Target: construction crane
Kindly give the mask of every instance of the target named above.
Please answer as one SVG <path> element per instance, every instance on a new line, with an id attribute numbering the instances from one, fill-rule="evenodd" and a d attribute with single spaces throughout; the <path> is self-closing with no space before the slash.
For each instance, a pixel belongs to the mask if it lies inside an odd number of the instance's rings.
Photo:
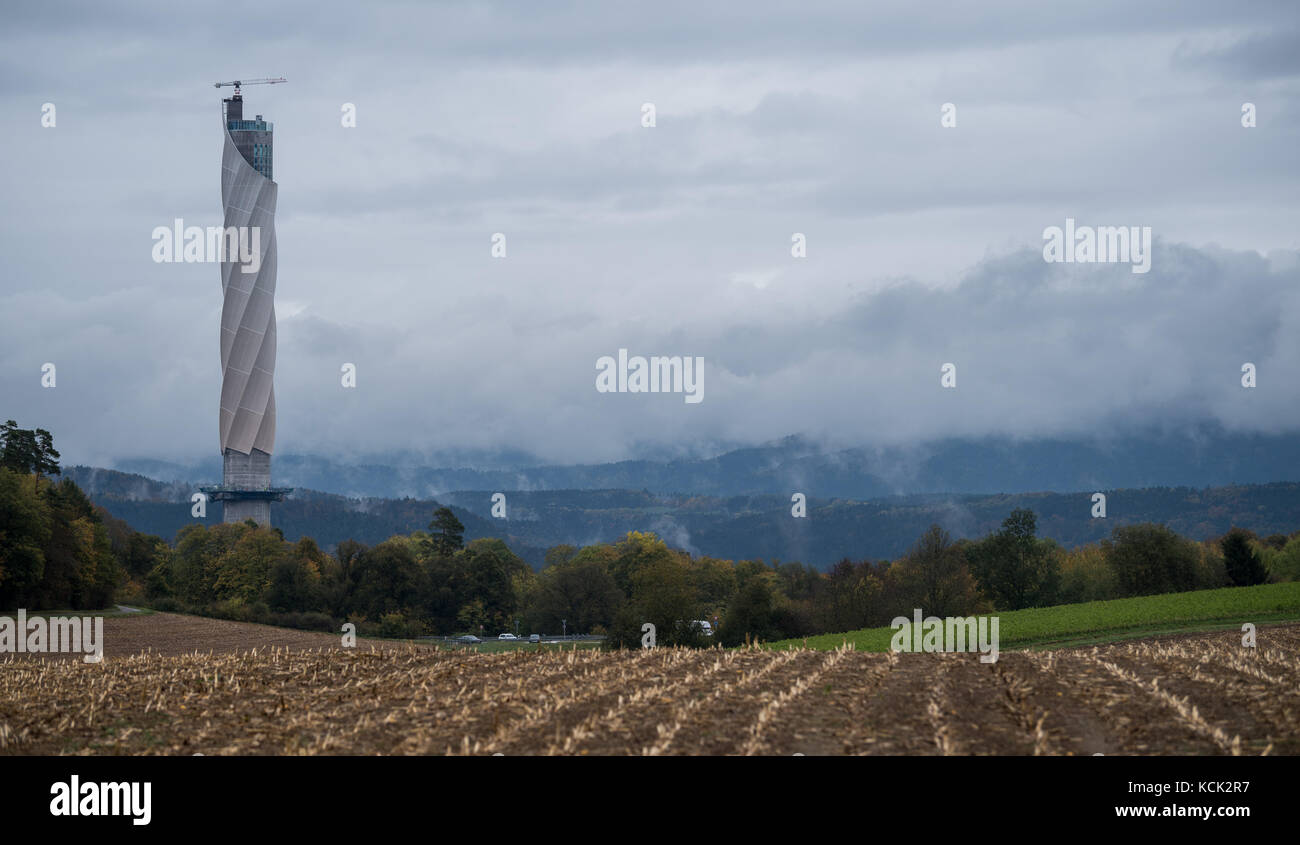
<path id="1" fill-rule="evenodd" d="M 241 86 L 247 84 L 274 84 L 287 82 L 286 78 L 264 78 L 245 80 L 241 81 L 219 82 L 213 85 L 217 88 L 232 86 L 235 88 L 234 95 L 241 96 Z"/>

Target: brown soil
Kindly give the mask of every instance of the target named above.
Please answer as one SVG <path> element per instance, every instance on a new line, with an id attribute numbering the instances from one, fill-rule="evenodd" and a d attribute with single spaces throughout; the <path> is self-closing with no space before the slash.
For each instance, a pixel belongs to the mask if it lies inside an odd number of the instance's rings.
<path id="1" fill-rule="evenodd" d="M 166 656 L 175 656 L 194 652 L 224 654 L 268 648 L 310 649 L 340 647 L 342 634 L 310 632 L 270 626 L 167 613 L 146 614 L 105 617 L 104 622 L 104 657 L 121 657 L 144 653 Z M 403 645 L 388 640 L 360 640 L 363 648 L 373 643 L 378 648 L 391 648 Z M 68 659 L 72 655 L 47 655 L 51 659 Z"/>

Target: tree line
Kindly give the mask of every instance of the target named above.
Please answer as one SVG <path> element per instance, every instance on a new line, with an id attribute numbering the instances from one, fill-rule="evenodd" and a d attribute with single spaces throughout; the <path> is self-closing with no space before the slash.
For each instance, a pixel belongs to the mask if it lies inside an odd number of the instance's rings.
<path id="1" fill-rule="evenodd" d="M 552 546 L 536 572 L 499 539 L 464 540 L 465 528 L 448 507 L 437 507 L 427 528 L 370 546 L 346 539 L 327 554 L 310 537 L 288 542 L 281 531 L 252 524 L 187 525 L 172 543 L 137 532 L 93 505 L 73 482 L 48 478 L 59 471 L 51 440 L 9 424 L 0 447 L 0 608 L 99 608 L 116 601 L 251 621 L 335 631 L 343 621 L 355 621 L 363 633 L 404 637 L 421 635 L 573 632 L 605 634 L 612 646 L 638 646 L 644 623 L 655 624 L 658 644 L 736 644 L 880 626 L 919 607 L 928 615 L 955 616 L 1121 597 L 1300 579 L 1300 533 L 1261 538 L 1238 528 L 1213 541 L 1193 542 L 1158 524 L 1119 525 L 1105 541 L 1069 550 L 1037 534 L 1037 516 L 1030 509 L 1014 509 L 997 530 L 982 538 L 954 540 L 938 524 L 926 529 L 905 554 L 894 560 L 842 560 L 826 572 L 795 562 L 720 559 L 673 549 L 653 533 L 631 531 L 614 543 Z M 709 620 L 718 634 L 706 639 L 694 620 Z"/>
<path id="2" fill-rule="evenodd" d="M 1300 572 L 1300 535 L 1260 539 L 1237 528 L 1215 542 L 1196 543 L 1156 524 L 1116 526 L 1109 541 L 1068 551 L 1036 534 L 1036 516 L 1028 509 L 1013 510 L 998 531 L 978 540 L 953 540 L 939 525 L 931 526 L 904 556 L 892 561 L 841 561 L 826 573 L 801 564 L 712 558 L 673 549 L 652 533 L 631 531 L 617 542 L 550 548 L 541 571 L 533 571 L 499 539 L 463 540 L 463 527 L 448 507 L 437 510 L 428 530 L 399 535 L 371 547 L 347 540 L 327 555 L 309 538 L 287 543 L 280 532 L 247 523 L 182 529 L 173 548 L 156 543 L 157 559 L 133 590 L 138 600 L 162 609 L 182 609 L 231 618 L 329 629 L 344 620 L 356 622 L 362 632 L 387 636 L 574 632 L 604 634 L 612 646 L 638 647 L 645 622 L 655 625 L 659 645 L 738 644 L 887 625 L 891 619 L 920 607 L 927 615 L 958 616 L 1094 600 L 1295 579 Z M 693 621 L 709 620 L 717 637 L 705 637 Z"/>
<path id="3" fill-rule="evenodd" d="M 49 431 L 21 429 L 10 419 L 0 426 L 0 608 L 98 609 L 109 604 L 125 578 L 114 539 L 110 526 L 76 484 L 69 480 L 53 481 L 60 474 L 59 457 Z"/>

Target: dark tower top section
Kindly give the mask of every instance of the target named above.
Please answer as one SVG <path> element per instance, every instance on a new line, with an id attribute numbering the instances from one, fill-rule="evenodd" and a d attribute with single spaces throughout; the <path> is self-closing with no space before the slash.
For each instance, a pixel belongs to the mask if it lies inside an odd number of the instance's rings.
<path id="1" fill-rule="evenodd" d="M 243 120 L 243 102 L 241 94 L 237 93 L 230 98 L 224 99 L 226 126 L 238 150 L 247 163 L 269 180 L 273 180 L 273 124 L 262 119 L 262 115 L 257 115 L 254 120 Z"/>

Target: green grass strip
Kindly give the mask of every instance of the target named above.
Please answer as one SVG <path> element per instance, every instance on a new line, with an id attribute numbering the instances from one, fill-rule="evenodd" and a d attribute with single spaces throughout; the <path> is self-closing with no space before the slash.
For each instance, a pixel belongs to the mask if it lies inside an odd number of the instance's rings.
<path id="1" fill-rule="evenodd" d="M 1233 628 L 1247 622 L 1256 624 L 1300 620 L 1300 582 L 1284 583 L 1186 592 L 1012 611 L 992 615 L 999 616 L 1000 649 L 1044 646 L 1086 645 L 1140 636 Z M 828 651 L 848 641 L 859 651 L 888 652 L 895 629 L 889 626 L 806 638 L 807 647 Z M 783 649 L 803 646 L 804 638 L 768 643 L 768 648 Z"/>

